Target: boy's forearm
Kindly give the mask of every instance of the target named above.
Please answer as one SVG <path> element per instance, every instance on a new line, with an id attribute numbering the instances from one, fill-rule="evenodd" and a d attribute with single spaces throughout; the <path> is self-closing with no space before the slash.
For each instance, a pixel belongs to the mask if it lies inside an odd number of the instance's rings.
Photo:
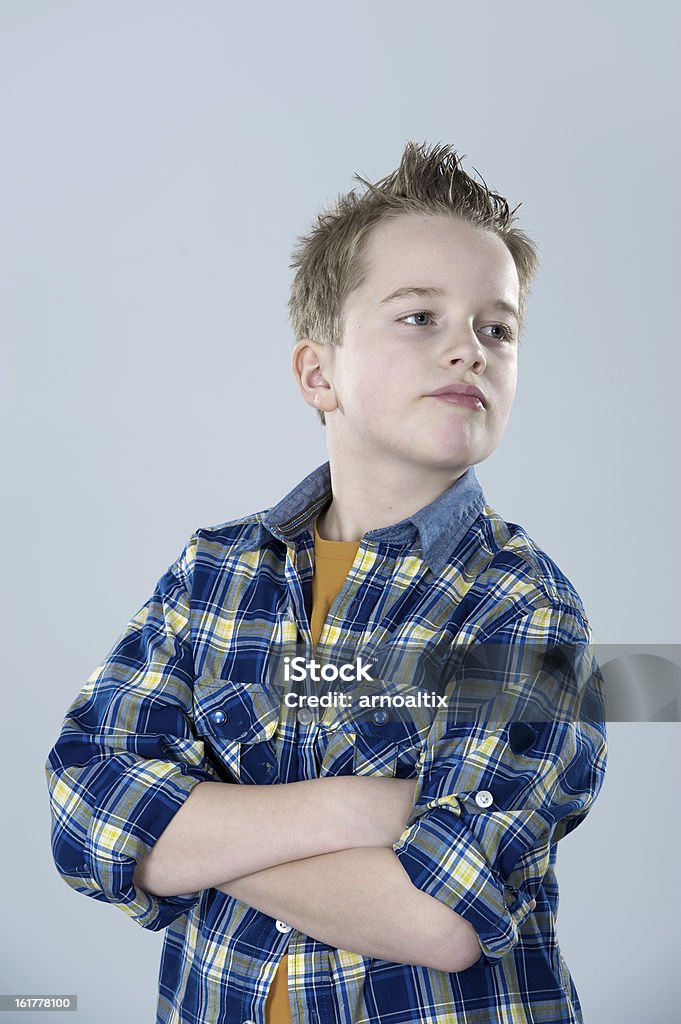
<path id="1" fill-rule="evenodd" d="M 367 777 L 337 776 L 269 786 L 250 786 L 205 781 L 194 788 L 149 853 L 137 865 L 132 881 L 145 891 L 162 897 L 194 892 L 286 862 L 352 847 L 391 845 L 400 835 L 410 811 L 415 781 Z"/>
<path id="2" fill-rule="evenodd" d="M 348 849 L 280 865 L 215 887 L 274 918 L 283 920 L 304 934 L 335 947 L 366 956 L 400 963 L 415 964 L 445 971 L 459 971 L 471 966 L 480 957 L 480 948 L 475 931 L 470 924 L 443 904 L 415 887 L 392 850 L 384 847 Z"/>

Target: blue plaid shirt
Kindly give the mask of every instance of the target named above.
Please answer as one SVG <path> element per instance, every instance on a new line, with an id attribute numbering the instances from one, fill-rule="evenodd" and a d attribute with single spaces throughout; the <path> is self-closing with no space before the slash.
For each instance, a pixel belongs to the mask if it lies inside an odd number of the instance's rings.
<path id="1" fill-rule="evenodd" d="M 584 819 L 602 784 L 606 762 L 605 727 L 567 715 L 529 723 L 479 716 L 462 726 L 461 717 L 422 707 L 316 709 L 303 715 L 282 701 L 281 657 L 303 650 L 314 653 L 309 624 L 314 563 L 313 522 L 331 499 L 329 463 L 319 466 L 271 509 L 196 531 L 71 704 L 45 766 L 52 810 L 52 854 L 61 877 L 78 892 L 114 904 L 147 930 L 163 930 L 157 1024 L 263 1024 L 266 994 L 282 955 L 287 952 L 294 1024 L 472 1024 L 582 1021 L 578 995 L 556 941 L 556 843 Z M 483 954 L 472 968 L 456 973 L 374 959 L 335 948 L 291 929 L 283 932 L 272 918 L 214 888 L 167 899 L 144 892 L 131 881 L 137 863 L 153 846 L 193 788 L 203 781 L 266 785 L 339 774 L 371 774 L 416 779 L 415 803 L 405 830 L 392 849 L 415 886 L 468 919 L 477 932 Z M 423 692 L 423 664 L 444 664 L 455 679 L 462 652 L 530 648 L 548 653 L 537 672 L 559 693 L 570 688 L 550 652 L 566 644 L 593 673 L 590 626 L 575 588 L 519 525 L 507 522 L 487 504 L 472 467 L 436 500 L 399 523 L 364 534 L 352 567 L 328 614 L 315 652 L 358 651 L 366 661 L 400 668 L 375 685 L 405 694 Z"/>

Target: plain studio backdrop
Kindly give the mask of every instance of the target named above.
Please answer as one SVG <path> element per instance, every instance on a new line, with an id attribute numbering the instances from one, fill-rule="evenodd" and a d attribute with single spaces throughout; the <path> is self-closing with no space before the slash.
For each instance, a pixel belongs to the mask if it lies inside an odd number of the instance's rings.
<path id="1" fill-rule="evenodd" d="M 679 378 L 678 240 L 679 110 L 675 110 L 678 18 L 673 4 L 543 3 L 374 2 L 260 4 L 4 0 L 0 5 L 0 40 L 4 495 L 3 792 L 1 993 L 78 994 L 80 1024 L 154 1020 L 162 934 L 143 930 L 118 909 L 71 892 L 51 862 L 45 760 L 69 704 L 195 529 L 269 507 L 326 457 L 323 427 L 298 393 L 289 365 L 293 339 L 287 319 L 290 249 L 322 207 L 356 184 L 354 172 L 375 181 L 396 167 L 406 140 L 449 143 L 519 212 L 518 224 L 538 242 L 543 263 L 530 298 L 514 410 L 502 445 L 477 471 L 488 501 L 508 520 L 522 524 L 575 583 L 600 643 L 670 644 L 678 640 L 678 415 L 673 409 Z M 608 777 L 592 813 L 558 848 L 559 940 L 581 997 L 586 1023 L 671 1024 L 678 974 L 679 724 L 610 724 Z"/>

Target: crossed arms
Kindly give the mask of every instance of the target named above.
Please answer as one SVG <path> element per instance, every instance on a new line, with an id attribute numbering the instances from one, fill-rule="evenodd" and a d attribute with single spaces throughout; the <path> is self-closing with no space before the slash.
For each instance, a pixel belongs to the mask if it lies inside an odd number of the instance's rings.
<path id="1" fill-rule="evenodd" d="M 418 780 L 338 775 L 279 785 L 229 785 L 218 780 L 190 718 L 194 702 L 195 662 L 191 647 L 177 635 L 188 628 L 188 598 L 180 579 L 169 570 L 68 709 L 61 732 L 44 765 L 50 793 L 52 851 L 59 874 L 78 892 L 116 904 L 144 928 L 162 929 L 198 902 L 202 889 L 217 888 L 331 946 L 374 958 L 453 971 L 464 970 L 482 957 L 492 965 L 513 950 L 550 861 L 550 846 L 576 827 L 588 812 L 602 784 L 607 759 L 604 727 L 570 718 L 540 723 L 517 734 L 506 729 L 468 728 L 447 721 L 425 744 Z M 574 609 L 537 598 L 535 607 L 524 597 L 521 610 L 508 609 L 503 624 L 488 632 L 485 643 L 506 646 L 511 656 L 525 638 L 538 659 L 546 646 L 546 658 L 531 678 L 560 688 L 565 673 L 552 645 L 575 644 L 580 657 L 568 680 L 590 672 L 589 626 Z M 480 808 L 475 796 L 490 789 L 494 804 Z"/>
<path id="2" fill-rule="evenodd" d="M 206 781 L 195 786 L 148 854 L 138 862 L 132 881 L 142 889 L 156 896 L 173 896 L 214 887 L 320 941 L 361 955 L 452 972 L 464 970 L 480 959 L 480 947 L 474 928 L 451 908 L 415 887 L 391 848 L 403 832 L 413 804 L 416 780 L 358 776 L 327 776 L 320 779 L 268 786 L 231 785 Z"/>

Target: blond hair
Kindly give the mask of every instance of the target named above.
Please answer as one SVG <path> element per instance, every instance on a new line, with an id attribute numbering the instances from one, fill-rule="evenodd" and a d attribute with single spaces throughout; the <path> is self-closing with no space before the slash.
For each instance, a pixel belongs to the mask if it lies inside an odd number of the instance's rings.
<path id="1" fill-rule="evenodd" d="M 427 146 L 408 141 L 397 170 L 375 183 L 354 175 L 367 189 L 359 196 L 353 190 L 337 198 L 336 204 L 318 214 L 316 223 L 308 234 L 298 236 L 289 267 L 296 270 L 288 305 L 290 322 L 297 342 L 306 337 L 334 346 L 341 346 L 345 328 L 343 308 L 347 296 L 365 281 L 368 269 L 364 258 L 368 236 L 373 228 L 381 222 L 402 214 L 436 214 L 453 216 L 494 233 L 505 243 L 514 261 L 519 279 L 519 337 L 523 328 L 526 303 L 531 284 L 539 265 L 538 246 L 521 230 L 511 226 L 520 203 L 510 211 L 506 199 L 471 178 L 460 166 L 462 158 L 448 145 Z M 321 423 L 325 424 L 324 412 L 317 410 Z"/>

